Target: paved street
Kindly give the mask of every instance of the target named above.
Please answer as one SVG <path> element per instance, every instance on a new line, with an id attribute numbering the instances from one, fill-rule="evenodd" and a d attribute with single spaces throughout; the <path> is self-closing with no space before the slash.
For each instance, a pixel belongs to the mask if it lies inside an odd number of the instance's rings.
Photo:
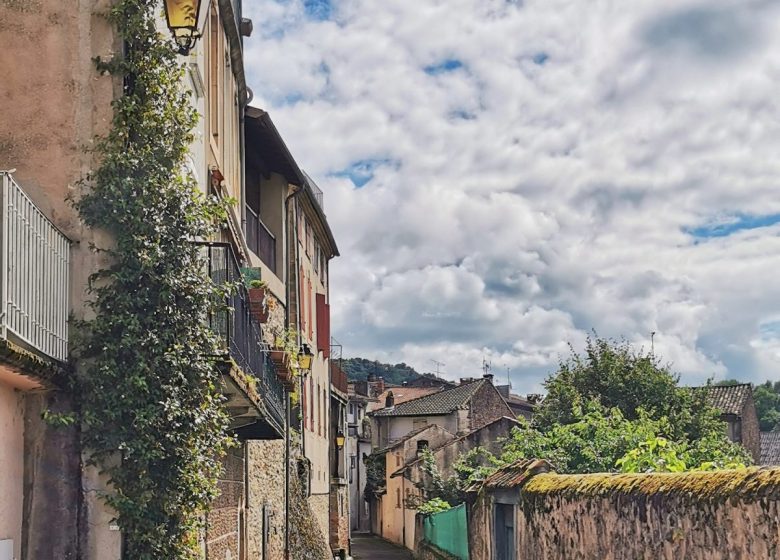
<path id="1" fill-rule="evenodd" d="M 352 554 L 355 560 L 412 560 L 412 556 L 411 552 L 374 536 L 368 535 L 353 535 L 352 540 Z"/>

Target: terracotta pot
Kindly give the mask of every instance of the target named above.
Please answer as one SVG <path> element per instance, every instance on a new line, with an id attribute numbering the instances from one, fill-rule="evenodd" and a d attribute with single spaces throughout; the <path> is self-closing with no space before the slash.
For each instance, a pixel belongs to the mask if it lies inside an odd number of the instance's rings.
<path id="1" fill-rule="evenodd" d="M 266 288 L 249 288 L 248 290 L 250 313 L 258 323 L 263 323 L 267 322 L 269 313 L 268 312 L 268 308 L 266 304 Z"/>

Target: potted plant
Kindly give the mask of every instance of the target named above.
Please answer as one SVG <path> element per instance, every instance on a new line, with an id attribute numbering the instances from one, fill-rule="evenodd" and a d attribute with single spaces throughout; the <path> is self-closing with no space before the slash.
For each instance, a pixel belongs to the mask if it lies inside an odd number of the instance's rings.
<path id="1" fill-rule="evenodd" d="M 277 374 L 288 388 L 294 387 L 293 370 L 298 367 L 298 357 L 297 332 L 291 328 L 275 338 L 274 346 L 270 351 L 270 357 L 276 368 Z"/>
<path id="2" fill-rule="evenodd" d="M 268 319 L 267 292 L 267 285 L 265 281 L 261 280 L 250 280 L 248 287 L 248 295 L 251 315 L 260 323 L 265 323 Z"/>

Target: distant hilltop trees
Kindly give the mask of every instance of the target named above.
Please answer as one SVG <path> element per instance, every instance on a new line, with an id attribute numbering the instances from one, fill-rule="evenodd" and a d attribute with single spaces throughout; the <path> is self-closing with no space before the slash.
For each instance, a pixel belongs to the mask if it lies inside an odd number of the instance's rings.
<path id="1" fill-rule="evenodd" d="M 341 368 L 347 374 L 349 381 L 363 381 L 367 379 L 369 375 L 373 375 L 384 378 L 386 383 L 401 385 L 405 382 L 412 382 L 424 376 L 410 366 L 404 363 L 399 363 L 394 365 L 366 359 L 362 358 L 349 358 L 342 361 Z"/>

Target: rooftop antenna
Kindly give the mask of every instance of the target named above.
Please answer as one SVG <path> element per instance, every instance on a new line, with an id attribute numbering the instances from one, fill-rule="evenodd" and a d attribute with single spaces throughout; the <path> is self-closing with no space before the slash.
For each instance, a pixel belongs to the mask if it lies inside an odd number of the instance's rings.
<path id="1" fill-rule="evenodd" d="M 440 375 L 440 368 L 446 365 L 445 363 L 434 359 L 429 360 L 434 363 L 436 367 L 436 376 L 439 377 Z"/>
<path id="2" fill-rule="evenodd" d="M 491 364 L 483 357 L 483 363 L 482 368 L 485 375 L 488 375 L 491 368 Z"/>
<path id="3" fill-rule="evenodd" d="M 656 331 L 653 331 L 649 334 L 651 334 L 651 355 L 654 356 L 654 337 L 656 333 Z"/>
<path id="4" fill-rule="evenodd" d="M 507 379 L 507 383 L 509 387 L 510 392 L 512 388 L 510 378 L 510 369 L 507 365 L 506 367 Z"/>

